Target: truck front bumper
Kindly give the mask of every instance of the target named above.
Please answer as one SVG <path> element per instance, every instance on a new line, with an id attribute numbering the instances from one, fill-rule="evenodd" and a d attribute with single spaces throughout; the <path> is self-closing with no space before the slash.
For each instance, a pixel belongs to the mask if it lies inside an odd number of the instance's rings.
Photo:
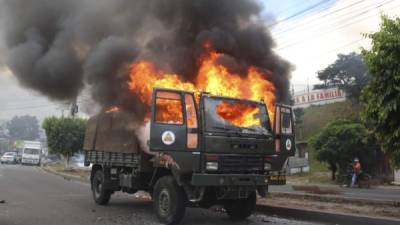
<path id="1" fill-rule="evenodd" d="M 192 175 L 191 185 L 196 186 L 268 186 L 268 179 L 267 175 L 245 174 L 200 174 L 196 173 Z"/>
<path id="2" fill-rule="evenodd" d="M 22 158 L 21 163 L 24 164 L 29 164 L 36 165 L 40 164 L 40 160 L 38 159 Z"/>

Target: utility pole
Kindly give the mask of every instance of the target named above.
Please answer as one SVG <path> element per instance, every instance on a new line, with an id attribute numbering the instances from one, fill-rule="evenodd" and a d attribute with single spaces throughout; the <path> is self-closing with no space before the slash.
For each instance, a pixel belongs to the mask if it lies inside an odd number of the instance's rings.
<path id="1" fill-rule="evenodd" d="M 307 100 L 309 104 L 310 100 L 310 96 L 309 93 L 310 95 L 309 91 L 310 93 L 309 84 L 309 77 L 307 77 Z"/>
<path id="2" fill-rule="evenodd" d="M 75 117 L 75 114 L 79 113 L 78 112 L 78 107 L 76 97 L 71 104 L 70 113 L 71 117 Z"/>

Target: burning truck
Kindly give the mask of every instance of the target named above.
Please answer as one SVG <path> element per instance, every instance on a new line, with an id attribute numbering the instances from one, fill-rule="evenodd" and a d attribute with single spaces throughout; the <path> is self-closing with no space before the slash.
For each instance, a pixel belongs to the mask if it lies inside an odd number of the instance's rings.
<path id="1" fill-rule="evenodd" d="M 154 210 L 161 222 L 168 224 L 176 224 L 182 219 L 186 207 L 210 207 L 214 205 L 223 205 L 228 215 L 237 219 L 246 219 L 255 210 L 257 194 L 265 198 L 269 184 L 284 183 L 284 176 L 279 175 L 286 163 L 288 157 L 295 154 L 293 114 L 291 107 L 281 104 L 276 104 L 277 89 L 271 79 L 272 71 L 251 65 L 238 72 L 229 67 L 229 63 L 224 62 L 229 56 L 216 50 L 212 43 L 206 40 L 202 45 L 202 53 L 197 59 L 197 70 L 194 77 L 188 81 L 182 75 L 165 72 L 157 67 L 153 61 L 141 59 L 129 65 L 129 77 L 127 84 L 129 91 L 134 94 L 143 110 L 143 118 L 119 105 L 113 106 L 88 120 L 84 144 L 86 166 L 92 165 L 91 185 L 94 201 L 101 205 L 107 204 L 115 191 L 134 193 L 140 190 L 148 192 L 153 197 Z"/>
<path id="2" fill-rule="evenodd" d="M 108 203 L 112 194 L 116 191 L 134 193 L 140 190 L 149 192 L 153 199 L 154 209 L 160 221 L 166 224 L 177 224 L 184 215 L 186 207 L 202 207 L 207 208 L 213 205 L 223 205 L 228 215 L 236 219 L 246 219 L 255 210 L 257 194 L 265 198 L 271 180 L 281 179 L 274 174 L 281 171 L 288 157 L 295 154 L 293 113 L 290 107 L 279 104 L 273 105 L 273 113 L 264 100 L 259 101 L 213 95 L 207 92 L 194 92 L 177 89 L 154 88 L 148 101 L 151 109 L 145 120 L 150 132 L 146 135 L 146 129 L 139 128 L 133 123 L 129 114 L 116 107 L 89 119 L 84 143 L 86 167 L 92 163 L 91 187 L 94 200 L 97 204 L 104 205 Z M 148 138 L 147 143 L 143 144 L 143 136 Z"/>

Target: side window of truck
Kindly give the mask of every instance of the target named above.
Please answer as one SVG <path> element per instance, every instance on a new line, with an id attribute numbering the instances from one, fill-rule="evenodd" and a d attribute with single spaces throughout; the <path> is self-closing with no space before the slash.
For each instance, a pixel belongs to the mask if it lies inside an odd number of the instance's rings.
<path id="1" fill-rule="evenodd" d="M 197 116 L 195 104 L 194 100 L 192 95 L 186 94 L 185 95 L 186 117 L 187 117 L 187 128 L 190 129 L 194 129 L 198 128 Z M 197 132 L 189 132 L 188 130 L 187 137 L 187 146 L 190 150 L 191 149 L 197 148 L 198 144 L 198 136 Z"/>
<path id="2" fill-rule="evenodd" d="M 282 108 L 281 115 L 281 119 L 282 123 L 281 127 L 283 135 L 284 134 L 292 134 L 291 114 L 289 110 L 287 109 Z"/>
<path id="3" fill-rule="evenodd" d="M 188 94 L 185 94 L 185 100 L 187 119 L 187 124 L 188 128 L 197 128 L 197 117 L 195 105 L 194 101 L 192 96 Z"/>
<path id="4" fill-rule="evenodd" d="M 158 123 L 171 124 L 182 125 L 183 121 L 182 102 L 180 94 L 171 92 L 167 92 L 159 91 L 156 96 L 156 104 L 155 121 Z"/>

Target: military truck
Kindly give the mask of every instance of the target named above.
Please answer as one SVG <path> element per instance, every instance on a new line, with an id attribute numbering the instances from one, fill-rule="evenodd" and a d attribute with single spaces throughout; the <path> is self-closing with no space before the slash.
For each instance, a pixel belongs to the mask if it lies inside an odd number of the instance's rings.
<path id="1" fill-rule="evenodd" d="M 155 88 L 152 94 L 151 112 L 149 116 L 150 132 L 147 144 L 141 144 L 139 137 L 145 135 L 139 132 L 137 124 L 129 113 L 124 111 L 103 113 L 89 119 L 84 144 L 86 166 L 92 165 L 91 178 L 91 187 L 94 200 L 97 204 L 104 205 L 108 203 L 112 194 L 117 191 L 134 193 L 140 190 L 148 192 L 152 196 L 155 213 L 162 223 L 169 224 L 179 223 L 185 212 L 185 207 L 201 207 L 206 208 L 216 205 L 223 205 L 228 215 L 236 219 L 246 219 L 255 210 L 257 194 L 265 198 L 270 181 L 282 180 L 278 173 L 284 167 L 288 157 L 295 152 L 293 115 L 292 108 L 277 103 L 273 119 L 269 118 L 266 104 L 262 101 L 255 101 L 210 95 L 209 93 L 196 94 L 186 91 Z"/>

